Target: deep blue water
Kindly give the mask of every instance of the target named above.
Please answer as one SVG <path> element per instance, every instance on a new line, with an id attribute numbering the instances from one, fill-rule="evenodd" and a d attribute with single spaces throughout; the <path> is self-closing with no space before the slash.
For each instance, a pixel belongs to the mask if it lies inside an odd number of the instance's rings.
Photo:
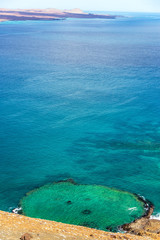
<path id="1" fill-rule="evenodd" d="M 135 16 L 113 20 L 102 20 L 69 19 L 64 21 L 42 22 L 8 22 L 0 24 L 0 173 L 0 209 L 8 211 L 12 207 L 16 207 L 26 192 L 50 182 L 61 180 L 67 178 L 72 178 L 79 183 L 100 184 L 121 189 L 140 194 L 152 201 L 156 207 L 155 213 L 160 212 L 160 77 L 160 14 L 147 14 L 139 15 L 130 13 L 126 16 Z"/>

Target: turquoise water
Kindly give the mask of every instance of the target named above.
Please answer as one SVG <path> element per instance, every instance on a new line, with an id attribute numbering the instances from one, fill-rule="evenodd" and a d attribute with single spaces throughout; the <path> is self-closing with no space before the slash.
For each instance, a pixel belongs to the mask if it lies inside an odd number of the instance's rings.
<path id="1" fill-rule="evenodd" d="M 0 24 L 0 152 L 0 209 L 8 211 L 17 205 L 26 192 L 50 182 L 56 181 L 72 177 L 77 183 L 96 184 L 112 187 L 143 195 L 155 204 L 155 213 L 160 212 L 160 103 L 160 86 L 159 82 L 160 72 L 160 15 L 148 14 L 113 20 L 102 20 L 69 19 L 64 21 L 42 22 L 9 22 Z"/>
<path id="2" fill-rule="evenodd" d="M 125 192 L 114 189 L 96 185 L 78 185 L 73 183 L 67 182 L 58 182 L 60 183 L 48 184 L 28 193 L 21 201 L 21 207 L 23 210 L 23 214 L 30 217 L 52 220 L 60 222 L 89 227 L 104 230 L 117 231 L 117 226 L 134 221 L 136 217 L 137 218 L 142 217 L 145 212 L 144 207 L 144 203 L 138 199 L 135 195 Z"/>

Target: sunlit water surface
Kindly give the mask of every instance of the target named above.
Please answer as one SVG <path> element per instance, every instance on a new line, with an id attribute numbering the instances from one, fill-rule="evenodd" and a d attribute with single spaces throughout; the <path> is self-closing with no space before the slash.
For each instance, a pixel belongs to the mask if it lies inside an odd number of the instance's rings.
<path id="1" fill-rule="evenodd" d="M 135 15 L 130 13 L 128 18 L 120 18 L 116 20 L 100 20 L 70 19 L 62 21 L 43 22 L 45 21 L 8 22 L 0 24 L 0 144 L 0 209 L 8 211 L 17 205 L 26 192 L 50 182 L 56 181 L 68 178 L 72 178 L 79 183 L 103 185 L 133 192 L 144 196 L 155 204 L 155 214 L 160 212 L 160 83 L 160 15 L 156 14 Z"/>

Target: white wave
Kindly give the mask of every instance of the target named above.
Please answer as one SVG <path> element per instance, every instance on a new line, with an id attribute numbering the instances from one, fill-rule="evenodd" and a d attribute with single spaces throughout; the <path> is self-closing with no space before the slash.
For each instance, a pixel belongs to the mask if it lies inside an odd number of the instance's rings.
<path id="1" fill-rule="evenodd" d="M 151 215 L 150 219 L 153 219 L 160 220 L 160 213 L 155 214 L 157 215 Z"/>
<path id="2" fill-rule="evenodd" d="M 135 211 L 137 211 L 137 207 L 131 207 L 133 208 L 129 208 L 127 209 L 131 212 L 128 214 L 130 214 Z"/>
<path id="3" fill-rule="evenodd" d="M 11 211 L 14 213 L 17 214 L 23 209 L 21 207 L 17 208 L 19 207 L 15 208 Z"/>

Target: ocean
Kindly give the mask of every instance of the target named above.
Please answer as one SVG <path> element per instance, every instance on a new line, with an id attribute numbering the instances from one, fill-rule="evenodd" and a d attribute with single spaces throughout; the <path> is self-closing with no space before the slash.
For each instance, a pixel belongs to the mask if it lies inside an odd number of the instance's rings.
<path id="1" fill-rule="evenodd" d="M 155 206 L 154 215 L 160 213 L 160 77 L 160 14 L 150 13 L 146 14 L 122 13 L 127 17 L 114 20 L 98 19 L 70 19 L 59 21 L 42 21 L 8 22 L 0 23 L 0 173 L 0 210 L 9 211 L 18 206 L 20 199 L 31 190 L 49 183 L 70 178 L 81 184 L 92 184 L 108 186 L 138 194 L 150 200 Z"/>

